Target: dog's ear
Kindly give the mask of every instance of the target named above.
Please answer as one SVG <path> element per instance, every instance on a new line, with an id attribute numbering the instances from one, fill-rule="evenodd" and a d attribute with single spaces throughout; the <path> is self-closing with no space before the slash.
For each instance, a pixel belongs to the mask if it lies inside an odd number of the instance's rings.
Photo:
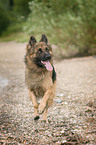
<path id="1" fill-rule="evenodd" d="M 31 45 L 33 47 L 36 42 L 37 42 L 34 36 L 31 36 L 29 40 L 29 45 Z"/>
<path id="2" fill-rule="evenodd" d="M 42 34 L 42 38 L 41 36 L 40 42 L 43 42 L 48 43 L 48 40 L 45 34 Z"/>

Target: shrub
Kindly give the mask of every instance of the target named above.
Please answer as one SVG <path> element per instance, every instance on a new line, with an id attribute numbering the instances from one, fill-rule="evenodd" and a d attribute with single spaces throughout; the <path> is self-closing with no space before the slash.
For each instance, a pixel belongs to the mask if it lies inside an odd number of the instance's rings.
<path id="1" fill-rule="evenodd" d="M 0 4 L 0 36 L 2 32 L 5 31 L 8 26 L 10 22 L 10 21 L 9 17 L 7 13 L 3 7 L 1 3 Z"/>
<path id="2" fill-rule="evenodd" d="M 28 5 L 28 3 L 30 0 L 14 0 L 14 10 L 18 15 L 27 16 L 29 14 L 30 10 Z M 31 0 L 32 1 L 32 0 Z"/>
<path id="3" fill-rule="evenodd" d="M 87 0 L 69 0 L 71 1 L 65 0 L 36 0 L 29 3 L 31 13 L 30 14 L 26 23 L 25 22 L 24 30 L 26 33 L 31 34 L 39 35 L 41 35 L 41 33 L 46 33 L 49 37 L 52 43 L 59 45 L 61 48 L 61 53 L 62 55 L 64 49 L 65 50 L 68 52 L 75 52 L 81 55 L 85 55 L 96 54 L 96 22 L 96 6 L 95 4 L 96 0 L 91 0 L 93 1 Z"/>

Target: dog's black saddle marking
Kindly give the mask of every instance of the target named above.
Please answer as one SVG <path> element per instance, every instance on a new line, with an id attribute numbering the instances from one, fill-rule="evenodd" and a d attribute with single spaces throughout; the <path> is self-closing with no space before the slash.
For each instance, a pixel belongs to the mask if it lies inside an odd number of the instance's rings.
<path id="1" fill-rule="evenodd" d="M 53 84 L 56 80 L 56 73 L 54 67 L 53 65 L 53 67 L 52 78 Z"/>
<path id="2" fill-rule="evenodd" d="M 24 59 L 25 64 L 27 64 L 27 54 L 26 56 L 25 54 Z"/>

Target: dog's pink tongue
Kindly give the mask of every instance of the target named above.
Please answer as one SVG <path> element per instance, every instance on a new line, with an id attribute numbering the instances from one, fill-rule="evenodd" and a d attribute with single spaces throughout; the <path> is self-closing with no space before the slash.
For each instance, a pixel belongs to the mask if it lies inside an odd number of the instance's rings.
<path id="1" fill-rule="evenodd" d="M 48 71 L 52 71 L 53 69 L 53 68 L 49 61 L 41 61 L 45 66 Z"/>

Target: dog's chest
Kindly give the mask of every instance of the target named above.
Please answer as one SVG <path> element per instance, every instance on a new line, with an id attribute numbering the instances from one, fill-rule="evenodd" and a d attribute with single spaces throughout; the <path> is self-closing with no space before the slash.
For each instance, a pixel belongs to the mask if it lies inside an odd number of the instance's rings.
<path id="1" fill-rule="evenodd" d="M 34 79 L 35 83 L 33 86 L 33 90 L 36 96 L 39 97 L 43 97 L 45 93 L 52 85 L 52 80 L 50 74 L 45 74 L 47 75 L 43 74 L 45 75 L 41 74 L 43 75 L 37 77 L 35 81 Z"/>
<path id="2" fill-rule="evenodd" d="M 37 97 L 41 97 L 45 95 L 43 94 L 49 89 L 50 89 L 53 83 L 52 82 L 52 78 L 50 73 L 49 72 L 47 73 L 43 73 L 41 72 L 40 74 L 34 73 L 30 73 L 27 75 L 26 76 L 26 82 L 29 88 L 34 92 Z"/>

